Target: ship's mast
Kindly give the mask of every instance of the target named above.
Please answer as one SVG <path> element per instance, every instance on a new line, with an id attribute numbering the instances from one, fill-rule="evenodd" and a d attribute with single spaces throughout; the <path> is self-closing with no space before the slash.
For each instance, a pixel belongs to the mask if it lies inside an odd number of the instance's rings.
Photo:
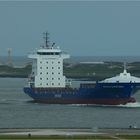
<path id="1" fill-rule="evenodd" d="M 124 73 L 127 73 L 127 65 L 125 61 L 124 64 Z"/>
<path id="2" fill-rule="evenodd" d="M 49 38 L 48 36 L 49 34 L 50 33 L 46 32 L 42 34 L 44 35 L 43 36 L 45 43 L 45 48 L 47 48 L 48 50 L 49 46 L 49 40 L 48 42 Z"/>
<path id="3" fill-rule="evenodd" d="M 128 69 L 127 68 L 127 65 L 125 61 L 124 63 L 124 70 Z"/>

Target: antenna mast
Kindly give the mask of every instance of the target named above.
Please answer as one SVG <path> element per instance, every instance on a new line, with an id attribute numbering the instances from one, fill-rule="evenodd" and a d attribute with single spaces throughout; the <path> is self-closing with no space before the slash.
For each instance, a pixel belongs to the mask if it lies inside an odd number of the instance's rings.
<path id="1" fill-rule="evenodd" d="M 43 33 L 43 37 L 45 41 L 45 47 L 48 48 L 49 48 L 49 40 L 48 42 L 49 36 L 48 38 L 49 33 L 48 32 L 44 32 L 46 33 Z"/>
<path id="2" fill-rule="evenodd" d="M 127 68 L 127 65 L 125 61 L 124 63 L 124 70 L 128 69 Z"/>

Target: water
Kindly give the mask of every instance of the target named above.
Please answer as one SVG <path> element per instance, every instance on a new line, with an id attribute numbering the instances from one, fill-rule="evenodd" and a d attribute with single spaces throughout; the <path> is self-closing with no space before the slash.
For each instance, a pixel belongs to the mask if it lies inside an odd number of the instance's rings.
<path id="1" fill-rule="evenodd" d="M 116 106 L 110 106 L 88 105 L 51 105 L 34 103 L 28 102 L 32 100 L 32 99 L 25 94 L 23 93 L 22 89 L 25 84 L 26 84 L 27 80 L 28 79 L 12 78 L 0 78 L 0 128 L 48 128 L 52 127 L 63 128 L 77 128 L 86 127 L 90 128 L 105 127 L 111 127 L 109 128 L 119 127 L 128 128 L 130 124 L 131 125 L 135 125 L 140 128 L 140 123 L 139 119 L 140 113 L 140 91 L 136 96 L 138 102 L 133 104 L 122 105 Z"/>

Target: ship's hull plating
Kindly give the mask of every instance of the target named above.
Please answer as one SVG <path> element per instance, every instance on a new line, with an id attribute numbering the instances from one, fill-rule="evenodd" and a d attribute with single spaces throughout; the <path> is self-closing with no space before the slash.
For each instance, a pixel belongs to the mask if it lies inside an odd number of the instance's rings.
<path id="1" fill-rule="evenodd" d="M 26 87 L 24 88 L 24 92 L 34 99 L 34 101 L 42 103 L 53 104 L 97 104 L 112 105 L 127 104 L 125 103 L 135 102 L 135 100 L 133 97 L 133 96 L 136 92 L 136 91 L 140 89 L 140 83 L 96 83 L 98 84 L 89 85 L 89 86 L 86 84 L 78 89 L 68 88 L 57 89 L 57 88 L 52 89 L 50 88 L 36 88 Z"/>

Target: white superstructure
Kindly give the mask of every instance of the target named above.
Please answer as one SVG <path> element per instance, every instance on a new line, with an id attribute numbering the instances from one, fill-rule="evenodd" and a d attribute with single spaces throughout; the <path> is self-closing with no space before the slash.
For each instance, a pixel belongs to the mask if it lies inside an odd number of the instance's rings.
<path id="1" fill-rule="evenodd" d="M 132 76 L 131 76 L 130 72 L 129 74 L 125 68 L 122 74 L 121 72 L 119 75 L 118 75 L 114 77 L 110 78 L 108 78 L 102 81 L 102 82 L 109 83 L 116 83 L 114 82 L 121 83 L 133 83 L 140 82 L 140 78 Z"/>
<path id="2" fill-rule="evenodd" d="M 31 54 L 28 55 L 29 58 L 33 59 L 32 72 L 29 79 L 30 79 L 29 82 L 30 86 L 31 86 L 39 88 L 61 88 L 65 87 L 66 83 L 66 78 L 63 74 L 63 60 L 70 57 L 68 54 L 62 52 L 59 48 L 59 47 L 50 46 L 48 45 L 48 41 L 47 32 L 45 38 L 46 43 L 45 46 L 42 47 L 35 52 Z"/>

